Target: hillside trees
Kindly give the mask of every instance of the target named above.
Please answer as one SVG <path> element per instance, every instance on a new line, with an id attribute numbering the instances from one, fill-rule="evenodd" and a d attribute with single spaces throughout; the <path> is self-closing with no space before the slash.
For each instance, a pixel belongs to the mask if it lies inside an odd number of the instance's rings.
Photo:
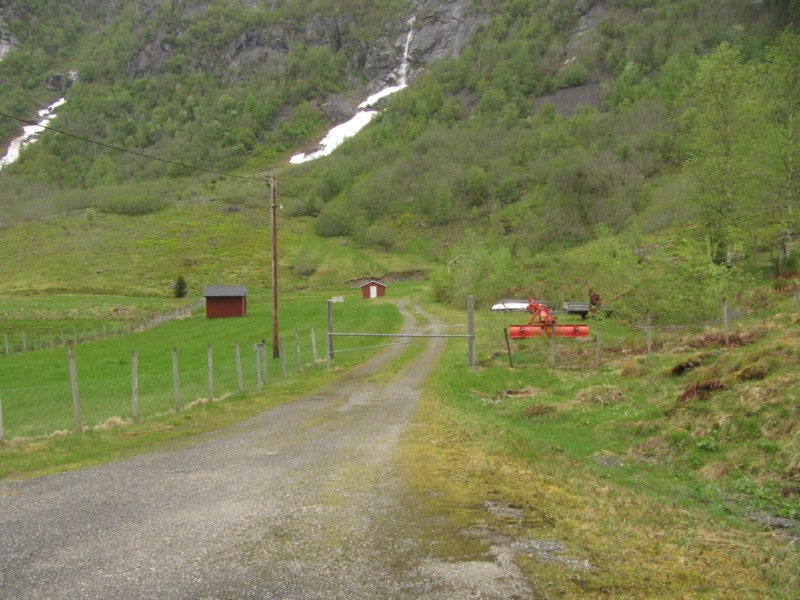
<path id="1" fill-rule="evenodd" d="M 764 89 L 769 90 L 766 107 L 768 111 L 766 132 L 772 152 L 767 155 L 775 171 L 775 177 L 770 186 L 779 219 L 780 237 L 779 246 L 780 250 L 779 269 L 785 269 L 790 263 L 796 263 L 793 246 L 793 237 L 797 235 L 800 210 L 800 37 L 794 32 L 788 30 L 783 32 L 775 46 L 769 50 Z"/>
<path id="2" fill-rule="evenodd" d="M 686 170 L 698 183 L 697 201 L 700 207 L 711 257 L 716 264 L 732 265 L 738 227 L 738 216 L 752 193 L 751 144 L 757 120 L 759 116 L 752 84 L 755 74 L 752 65 L 742 65 L 739 49 L 725 43 L 701 62 L 694 82 L 686 96 L 691 107 L 683 114 L 687 133 L 691 141 L 691 155 L 686 164 Z"/>
<path id="3" fill-rule="evenodd" d="M 744 62 L 739 48 L 726 43 L 700 61 L 697 74 L 686 96 L 689 105 L 683 116 L 684 129 L 691 144 L 691 155 L 685 166 L 687 173 L 698 183 L 696 201 L 701 209 L 709 249 L 714 263 L 732 265 L 742 223 L 749 225 L 765 223 L 773 229 L 781 252 L 780 265 L 784 265 L 792 255 L 792 241 L 797 232 L 797 205 L 800 192 L 798 165 L 800 158 L 800 134 L 797 121 L 800 97 L 800 39 L 795 32 L 787 30 L 768 51 L 765 60 Z"/>

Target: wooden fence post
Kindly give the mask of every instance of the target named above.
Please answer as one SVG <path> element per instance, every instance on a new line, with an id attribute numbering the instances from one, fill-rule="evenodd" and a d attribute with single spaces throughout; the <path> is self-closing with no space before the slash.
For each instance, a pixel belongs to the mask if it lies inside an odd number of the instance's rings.
<path id="1" fill-rule="evenodd" d="M 646 336 L 647 352 L 648 356 L 652 354 L 652 344 L 651 321 L 651 315 L 649 310 L 646 315 Z"/>
<path id="2" fill-rule="evenodd" d="M 330 365 L 330 361 L 334 358 L 333 329 L 333 301 L 328 299 L 327 304 L 328 327 L 326 361 L 328 368 Z"/>
<path id="3" fill-rule="evenodd" d="M 78 382 L 74 346 L 70 346 L 68 350 L 70 366 L 70 374 L 74 415 L 75 417 L 76 431 L 81 434 L 83 430 L 81 417 L 79 396 L 78 391 Z"/>
<path id="4" fill-rule="evenodd" d="M 263 380 L 265 388 L 268 384 L 268 368 L 267 370 L 268 365 L 266 348 L 267 348 L 266 340 L 262 338 L 262 353 L 261 357 L 263 369 Z"/>
<path id="5" fill-rule="evenodd" d="M 795 281 L 793 285 L 795 298 L 797 307 L 798 314 L 800 315 L 800 288 L 798 287 L 798 283 Z"/>
<path id="6" fill-rule="evenodd" d="M 207 349 L 208 359 L 208 382 L 209 398 L 209 402 L 213 402 L 214 395 L 213 376 L 213 355 L 212 346 L 208 344 L 208 351 Z"/>
<path id="7" fill-rule="evenodd" d="M 296 358 L 297 370 L 298 372 L 302 371 L 302 364 L 300 344 L 300 339 L 299 330 L 296 329 L 295 334 Z"/>
<path id="8" fill-rule="evenodd" d="M 138 420 L 139 415 L 138 396 L 138 354 L 135 349 L 132 353 L 132 413 L 133 419 Z"/>
<path id="9" fill-rule="evenodd" d="M 235 356 L 239 391 L 244 391 L 243 375 L 241 361 L 240 348 L 238 340 L 235 343 Z"/>
<path id="10" fill-rule="evenodd" d="M 173 382 L 174 400 L 176 413 L 181 411 L 179 376 L 178 361 L 178 352 L 177 347 L 173 346 L 172 349 Z"/>
<path id="11" fill-rule="evenodd" d="M 313 324 L 310 328 L 310 337 L 312 352 L 312 361 L 315 366 L 318 361 L 318 357 L 314 327 Z"/>
<path id="12" fill-rule="evenodd" d="M 8 355 L 10 354 L 9 349 L 9 341 L 8 334 L 4 334 L 4 346 L 5 354 Z"/>
<path id="13" fill-rule="evenodd" d="M 474 310 L 474 297 L 470 294 L 467 298 L 467 304 L 468 336 L 469 334 L 468 343 L 468 360 L 471 370 L 474 371 L 476 366 L 476 346 L 475 333 Z"/>
<path id="14" fill-rule="evenodd" d="M 256 361 L 257 383 L 259 392 L 262 392 L 263 386 L 262 388 L 261 365 L 262 360 L 261 355 L 263 344 L 257 343 L 253 345 L 254 347 Z"/>
<path id="15" fill-rule="evenodd" d="M 512 354 L 509 337 L 507 328 L 503 329 L 506 344 L 510 367 L 514 367 Z"/>
<path id="16" fill-rule="evenodd" d="M 729 345 L 729 339 L 728 316 L 728 303 L 727 298 L 723 298 L 722 310 L 723 322 L 723 326 L 724 344 L 727 348 Z"/>
<path id="17" fill-rule="evenodd" d="M 287 374 L 286 357 L 284 347 L 285 346 L 284 342 L 284 338 L 281 337 L 279 340 L 279 350 L 281 362 L 282 377 L 285 379 L 287 378 Z"/>
<path id="18" fill-rule="evenodd" d="M 596 334 L 596 338 L 595 361 L 595 368 L 599 368 L 601 361 L 601 333 L 598 331 Z"/>

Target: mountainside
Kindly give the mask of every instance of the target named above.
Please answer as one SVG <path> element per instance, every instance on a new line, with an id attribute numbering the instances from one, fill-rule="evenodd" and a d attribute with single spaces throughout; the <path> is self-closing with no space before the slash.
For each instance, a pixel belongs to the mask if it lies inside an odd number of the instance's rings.
<path id="1" fill-rule="evenodd" d="M 72 85 L 68 73 L 77 72 L 77 84 L 70 91 L 70 107 L 63 111 L 83 136 L 128 148 L 151 148 L 167 159 L 185 158 L 188 145 L 197 145 L 202 128 L 218 129 L 218 135 L 207 132 L 200 144 L 223 143 L 213 157 L 205 153 L 198 159 L 228 168 L 260 150 L 285 150 L 329 122 L 336 122 L 353 114 L 358 103 L 369 94 L 395 81 L 411 19 L 415 30 L 411 77 L 432 60 L 459 55 L 479 23 L 488 21 L 488 7 L 479 12 L 466 0 L 381 3 L 380 7 L 368 2 L 304 3 L 211 1 L 200 3 L 152 0 L 133 4 L 109 1 L 80 3 L 65 10 L 74 18 L 73 27 L 52 41 L 48 34 L 61 26 L 63 7 L 52 2 L 11 2 L 0 8 L 0 39 L 20 39 L 1 67 L 10 85 L 4 87 L 1 103 L 12 114 L 27 117 Z M 0 124 L 0 139 L 14 135 L 20 124 L 6 118 Z M 76 175 L 67 184 L 91 185 L 97 181 Z M 116 173 L 112 179 L 127 179 L 129 173 Z M 86 167 L 85 158 L 72 166 Z"/>
<path id="2" fill-rule="evenodd" d="M 797 1 L 674 2 L 666 0 L 528 1 L 317 1 L 102 1 L 8 0 L 0 4 L 1 38 L 14 44 L 0 62 L 0 139 L 9 142 L 38 110 L 63 96 L 66 100 L 49 126 L 64 133 L 47 132 L 0 173 L 0 225 L 78 209 L 129 216 L 157 214 L 179 200 L 217 201 L 247 211 L 251 190 L 244 182 L 221 176 L 280 177 L 286 217 L 308 217 L 317 236 L 345 238 L 364 248 L 414 252 L 422 262 L 469 254 L 466 266 L 436 279 L 439 298 L 453 298 L 471 289 L 480 300 L 538 289 L 557 300 L 593 282 L 622 294 L 621 302 L 641 302 L 627 287 L 658 293 L 648 278 L 653 265 L 681 265 L 674 276 L 718 287 L 732 278 L 730 267 L 761 270 L 774 259 L 778 274 L 794 274 L 798 207 L 797 74 L 800 52 L 793 26 L 800 18 Z M 368 94 L 397 82 L 407 40 L 409 87 L 380 101 L 371 124 L 331 156 L 297 166 L 287 164 L 292 153 L 314 149 L 328 128 L 351 117 Z M 651 302 L 669 312 L 667 300 Z"/>

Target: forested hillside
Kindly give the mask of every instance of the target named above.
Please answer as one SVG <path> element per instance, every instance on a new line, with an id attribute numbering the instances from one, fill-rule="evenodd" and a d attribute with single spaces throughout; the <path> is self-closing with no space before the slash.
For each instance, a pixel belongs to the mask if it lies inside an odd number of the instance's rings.
<path id="1" fill-rule="evenodd" d="M 203 3 L 150 0 L 128 3 L 94 0 L 65 4 L 51 0 L 11 0 L 0 4 L 0 21 L 16 44 L 0 63 L 0 139 L 8 142 L 37 110 L 62 95 L 68 99 L 52 126 L 72 135 L 48 133 L 0 174 L 1 222 L 69 209 L 92 208 L 127 213 L 161 210 L 162 199 L 132 197 L 128 186 L 118 202 L 107 201 L 115 186 L 138 181 L 197 177 L 194 169 L 278 175 L 293 195 L 285 200 L 288 214 L 313 216 L 316 235 L 349 237 L 363 246 L 400 250 L 411 247 L 430 259 L 469 251 L 470 259 L 460 270 L 435 276 L 437 293 L 445 300 L 471 289 L 480 300 L 539 288 L 557 297 L 585 287 L 587 280 L 622 293 L 620 314 L 644 295 L 665 320 L 676 317 L 658 292 L 689 281 L 705 285 L 696 296 L 722 291 L 744 273 L 774 261 L 777 273 L 793 273 L 800 192 L 798 110 L 800 95 L 800 3 L 793 1 L 546 0 L 331 2 L 209 0 Z M 299 166 L 288 166 L 290 153 L 313 147 L 328 127 L 351 116 L 366 95 L 392 79 L 412 15 L 419 33 L 410 46 L 412 85 L 383 101 L 379 118 L 330 157 Z M 102 203 L 94 193 L 74 194 L 101 186 L 106 190 Z M 124 153 L 122 149 L 157 157 L 164 162 Z M 237 202 L 235 191 L 225 190 L 225 201 Z"/>

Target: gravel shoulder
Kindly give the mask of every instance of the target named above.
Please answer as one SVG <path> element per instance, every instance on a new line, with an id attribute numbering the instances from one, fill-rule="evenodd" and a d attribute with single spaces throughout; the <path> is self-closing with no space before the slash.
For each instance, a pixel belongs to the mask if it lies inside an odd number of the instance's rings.
<path id="1" fill-rule="evenodd" d="M 393 458 L 427 379 L 445 342 L 431 337 L 422 354 L 389 379 L 380 376 L 384 367 L 403 350 L 397 347 L 387 349 L 347 375 L 343 381 L 230 428 L 200 436 L 188 447 L 151 453 L 113 464 L 21 482 L 0 482 L 0 597 L 21 599 L 70 598 L 329 598 L 529 598 L 533 594 L 509 557 L 446 560 L 432 554 L 443 532 L 430 517 L 421 518 Z M 428 332 L 438 327 L 434 318 L 415 306 L 416 317 L 401 303 L 406 332 Z"/>

